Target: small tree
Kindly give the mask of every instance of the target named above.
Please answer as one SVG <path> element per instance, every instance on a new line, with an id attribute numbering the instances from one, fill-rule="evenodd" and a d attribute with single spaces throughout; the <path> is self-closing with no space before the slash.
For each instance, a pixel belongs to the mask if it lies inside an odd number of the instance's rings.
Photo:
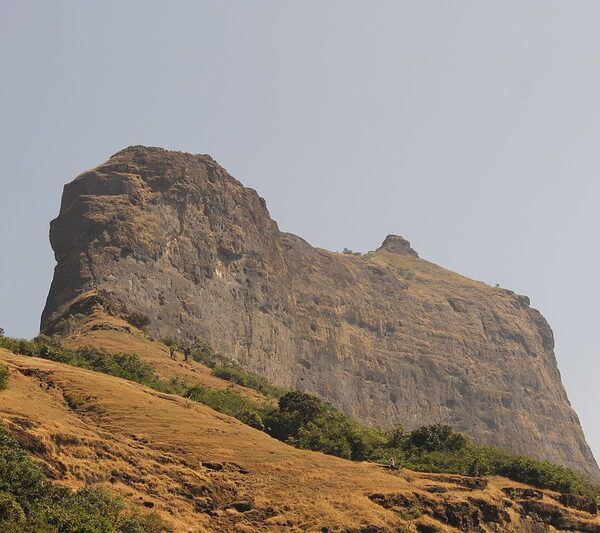
<path id="1" fill-rule="evenodd" d="M 303 424 L 308 423 L 326 412 L 326 406 L 323 401 L 316 397 L 302 392 L 294 391 L 282 396 L 279 400 L 279 407 L 282 412 L 293 414 L 300 418 Z"/>
<path id="2" fill-rule="evenodd" d="M 192 347 L 191 358 L 196 361 L 206 365 L 211 368 L 217 367 L 217 357 L 211 345 L 199 338 L 196 338 L 194 342 Z"/>
<path id="3" fill-rule="evenodd" d="M 397 424 L 389 429 L 387 433 L 387 440 L 388 438 L 387 446 L 394 448 L 401 448 L 404 444 L 407 437 L 403 427 L 399 424 Z"/>
<path id="4" fill-rule="evenodd" d="M 434 425 L 424 426 L 414 430 L 408 435 L 407 444 L 409 447 L 424 450 L 429 452 L 434 451 L 456 451 L 464 448 L 469 444 L 470 440 L 466 435 L 459 433 L 454 433 L 450 425 L 435 424 Z"/>
<path id="5" fill-rule="evenodd" d="M 0 337 L 3 337 L 4 335 L 4 329 L 2 328 L 0 328 Z"/>
<path id="6" fill-rule="evenodd" d="M 180 343 L 174 338 L 169 337 L 167 338 L 162 339 L 162 342 L 168 347 L 174 346 L 178 346 Z"/>
<path id="7" fill-rule="evenodd" d="M 62 337 L 66 337 L 70 335 L 74 332 L 78 325 L 86 316 L 82 314 L 79 313 L 75 314 L 70 314 L 67 316 L 60 319 L 56 324 L 55 329 L 56 334 Z"/>
<path id="8" fill-rule="evenodd" d="M 151 323 L 151 319 L 146 315 L 142 313 L 138 312 L 131 312 L 127 317 L 127 322 L 133 326 L 139 329 L 144 331 Z"/>

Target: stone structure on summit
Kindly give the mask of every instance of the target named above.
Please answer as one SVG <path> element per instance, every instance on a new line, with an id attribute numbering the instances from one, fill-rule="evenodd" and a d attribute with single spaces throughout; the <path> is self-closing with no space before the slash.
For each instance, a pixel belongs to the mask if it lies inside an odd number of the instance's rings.
<path id="1" fill-rule="evenodd" d="M 316 249 L 298 236 L 280 231 L 257 192 L 242 185 L 209 157 L 134 145 L 114 155 L 105 163 L 81 175 L 65 186 L 59 217 L 51 223 L 50 238 L 58 262 L 41 323 L 47 329 L 69 310 L 70 303 L 84 292 L 97 290 L 118 307 L 150 316 L 150 330 L 156 337 L 176 337 L 187 343 L 198 336 L 245 367 L 289 388 L 316 394 L 362 422 L 380 425 L 402 424 L 408 429 L 436 422 L 447 423 L 483 442 L 569 466 L 598 478 L 600 473 L 563 387 L 555 359 L 553 333 L 540 313 L 530 307 L 528 298 L 460 276 L 419 258 L 407 240 L 390 234 L 379 249 L 365 257 Z"/>

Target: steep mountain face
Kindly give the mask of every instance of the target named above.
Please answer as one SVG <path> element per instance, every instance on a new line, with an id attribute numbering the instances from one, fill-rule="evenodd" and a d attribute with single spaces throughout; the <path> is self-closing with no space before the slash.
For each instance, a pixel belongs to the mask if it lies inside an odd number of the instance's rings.
<path id="1" fill-rule="evenodd" d="M 68 303 L 85 291 L 96 290 L 127 310 L 145 313 L 152 319 L 151 331 L 157 336 L 202 337 L 222 352 L 278 384 L 319 395 L 349 415 L 367 423 L 385 425 L 401 423 L 408 428 L 435 422 L 447 423 L 483 442 L 569 466 L 598 477 L 600 473 L 562 386 L 553 351 L 553 336 L 550 327 L 524 296 L 476 282 L 420 259 L 407 241 L 391 234 L 377 251 L 365 257 L 316 249 L 295 235 L 280 232 L 257 193 L 241 185 L 209 157 L 136 146 L 117 153 L 104 164 L 81 175 L 65 186 L 60 214 L 51 224 L 50 238 L 58 262 L 41 324 L 47 329 L 68 310 Z"/>

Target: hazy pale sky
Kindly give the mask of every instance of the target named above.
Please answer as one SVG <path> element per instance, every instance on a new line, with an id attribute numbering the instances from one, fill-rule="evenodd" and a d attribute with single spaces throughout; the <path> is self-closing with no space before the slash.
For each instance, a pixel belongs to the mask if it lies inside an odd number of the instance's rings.
<path id="1" fill-rule="evenodd" d="M 49 221 L 57 215 L 63 184 L 130 144 L 144 144 L 212 155 L 239 180 L 259 191 L 282 229 L 301 235 L 314 245 L 330 249 L 374 250 L 391 230 L 408 238 L 422 257 L 466 275 L 529 295 L 554 328 L 558 361 L 566 388 L 596 455 L 600 459 L 600 330 L 599 235 L 600 223 L 600 2 L 592 0 L 289 1 L 57 1 L 0 0 L 0 296 L 0 324 L 9 336 L 35 336 L 55 263 L 47 238 Z"/>

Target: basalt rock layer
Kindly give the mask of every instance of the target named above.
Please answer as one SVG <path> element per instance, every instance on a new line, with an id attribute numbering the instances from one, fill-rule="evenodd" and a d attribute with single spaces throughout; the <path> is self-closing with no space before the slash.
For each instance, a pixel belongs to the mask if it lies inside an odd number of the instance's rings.
<path id="1" fill-rule="evenodd" d="M 60 213 L 51 224 L 50 238 L 58 262 L 42 320 L 42 328 L 48 328 L 67 311 L 68 303 L 85 291 L 98 290 L 118 308 L 144 313 L 152 319 L 151 331 L 158 337 L 172 336 L 189 340 L 200 336 L 219 350 L 275 383 L 321 396 L 355 419 L 378 425 L 402 424 L 408 428 L 442 421 L 480 441 L 573 467 L 598 478 L 600 473 L 563 388 L 553 350 L 553 333 L 540 313 L 530 307 L 528 298 L 466 278 L 420 259 L 405 239 L 389 235 L 379 249 L 365 257 L 319 250 L 293 234 L 280 232 L 257 193 L 241 185 L 210 157 L 136 146 L 117 153 L 104 164 L 81 175 L 65 186 Z"/>

